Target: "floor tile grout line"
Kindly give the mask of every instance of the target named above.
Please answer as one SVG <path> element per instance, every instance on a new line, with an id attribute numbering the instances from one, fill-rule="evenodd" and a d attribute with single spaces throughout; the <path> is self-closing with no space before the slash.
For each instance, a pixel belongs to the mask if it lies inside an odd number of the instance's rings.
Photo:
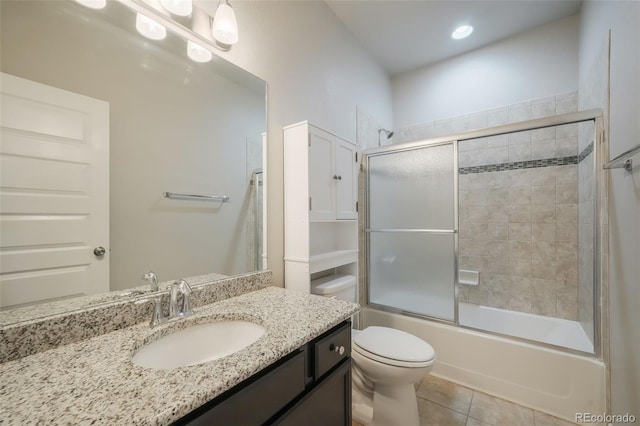
<path id="1" fill-rule="evenodd" d="M 469 406 L 466 413 L 447 406 L 439 402 L 431 400 L 431 399 L 416 395 L 418 399 L 419 398 L 447 409 L 454 412 L 455 413 L 463 415 L 468 416 L 468 412 L 470 407 L 470 403 Z"/>
<path id="2" fill-rule="evenodd" d="M 471 397 L 467 411 L 467 415 L 469 418 L 471 410 L 471 406 L 472 406 L 476 391 L 474 390 L 472 390 L 472 394 Z"/>
<path id="3" fill-rule="evenodd" d="M 469 405 L 469 408 L 467 416 L 468 420 L 470 418 L 475 420 L 481 423 L 485 424 L 489 424 L 484 419 L 480 419 L 473 416 L 471 416 L 471 407 L 473 403 L 473 401 L 477 392 L 481 393 L 483 393 L 475 390 L 473 390 L 471 401 Z"/>

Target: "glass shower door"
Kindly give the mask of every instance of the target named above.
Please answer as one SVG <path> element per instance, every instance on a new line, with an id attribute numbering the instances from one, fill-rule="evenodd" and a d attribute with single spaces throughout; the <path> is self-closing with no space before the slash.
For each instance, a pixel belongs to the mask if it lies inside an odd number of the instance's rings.
<path id="1" fill-rule="evenodd" d="M 375 153 L 368 156 L 367 182 L 368 194 L 368 221 L 366 231 L 368 246 L 368 303 L 416 314 L 450 320 L 455 320 L 455 222 L 454 142 L 400 151 Z"/>

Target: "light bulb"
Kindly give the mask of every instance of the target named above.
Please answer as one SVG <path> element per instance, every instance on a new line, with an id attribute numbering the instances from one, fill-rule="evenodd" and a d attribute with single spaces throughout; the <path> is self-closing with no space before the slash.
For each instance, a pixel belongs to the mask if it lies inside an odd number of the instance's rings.
<path id="1" fill-rule="evenodd" d="M 144 36 L 150 39 L 155 40 L 163 40 L 166 36 L 166 28 L 150 18 L 142 14 L 138 13 L 136 17 L 136 29 Z"/>
<path id="2" fill-rule="evenodd" d="M 75 0 L 80 4 L 81 4 L 86 7 L 93 9 L 100 9 L 104 8 L 106 4 L 106 0 Z"/>
<path id="3" fill-rule="evenodd" d="M 473 27 L 468 25 L 464 25 L 455 29 L 451 36 L 454 39 L 462 39 L 468 37 L 473 31 Z"/>
<path id="4" fill-rule="evenodd" d="M 212 34 L 215 39 L 223 44 L 232 45 L 238 42 L 238 29 L 235 14 L 229 3 L 225 1 L 225 3 L 221 4 L 216 11 L 213 22 L 212 30 Z"/>
<path id="5" fill-rule="evenodd" d="M 180 16 L 189 16 L 192 12 L 192 0 L 161 0 L 160 2 L 163 7 L 168 11 L 173 14 Z"/>
<path id="6" fill-rule="evenodd" d="M 189 58 L 196 62 L 200 62 L 202 63 L 210 61 L 212 58 L 212 53 L 208 50 L 204 48 L 196 43 L 189 40 L 187 42 L 187 53 Z"/>

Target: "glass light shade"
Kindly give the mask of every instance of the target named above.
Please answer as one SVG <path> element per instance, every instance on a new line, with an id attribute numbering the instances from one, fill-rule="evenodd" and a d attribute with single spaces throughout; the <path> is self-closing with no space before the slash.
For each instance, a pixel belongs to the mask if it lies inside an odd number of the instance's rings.
<path id="1" fill-rule="evenodd" d="M 216 11 L 213 22 L 212 29 L 212 34 L 215 39 L 223 44 L 232 45 L 238 42 L 238 29 L 235 14 L 229 3 L 225 1 L 225 3 L 221 4 Z"/>
<path id="2" fill-rule="evenodd" d="M 200 62 L 202 63 L 210 61 L 212 58 L 212 52 L 195 43 L 188 39 L 187 44 L 187 53 L 189 58 L 196 62 Z"/>
<path id="3" fill-rule="evenodd" d="M 93 9 L 100 9 L 104 8 L 106 4 L 106 0 L 77 0 L 75 1 L 86 7 Z"/>
<path id="4" fill-rule="evenodd" d="M 192 12 L 192 0 L 161 0 L 161 5 L 167 10 L 171 13 L 180 16 L 189 16 Z"/>
<path id="5" fill-rule="evenodd" d="M 464 25 L 455 29 L 451 36 L 454 39 L 462 39 L 468 37 L 473 31 L 473 27 L 468 25 Z"/>
<path id="6" fill-rule="evenodd" d="M 142 14 L 138 13 L 136 17 L 136 28 L 140 34 L 150 39 L 155 40 L 163 40 L 166 36 L 166 28 L 150 18 Z"/>

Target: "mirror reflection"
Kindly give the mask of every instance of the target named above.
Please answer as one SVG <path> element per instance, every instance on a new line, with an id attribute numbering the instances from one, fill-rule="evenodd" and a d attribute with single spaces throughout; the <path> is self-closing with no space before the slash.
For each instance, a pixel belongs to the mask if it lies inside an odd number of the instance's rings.
<path id="1" fill-rule="evenodd" d="M 263 134 L 266 130 L 265 82 L 216 56 L 208 63 L 193 62 L 187 55 L 186 41 L 170 33 L 161 41 L 148 40 L 136 31 L 136 14 L 118 2 L 108 2 L 106 8 L 96 11 L 72 1 L 1 1 L 2 136 L 0 189 L 2 214 L 1 290 L 0 303 L 2 310 L 143 285 L 142 274 L 153 269 L 160 281 L 213 273 L 227 276 L 262 269 L 262 170 Z M 223 196 L 227 198 L 164 197 L 165 192 L 203 196 Z"/>

